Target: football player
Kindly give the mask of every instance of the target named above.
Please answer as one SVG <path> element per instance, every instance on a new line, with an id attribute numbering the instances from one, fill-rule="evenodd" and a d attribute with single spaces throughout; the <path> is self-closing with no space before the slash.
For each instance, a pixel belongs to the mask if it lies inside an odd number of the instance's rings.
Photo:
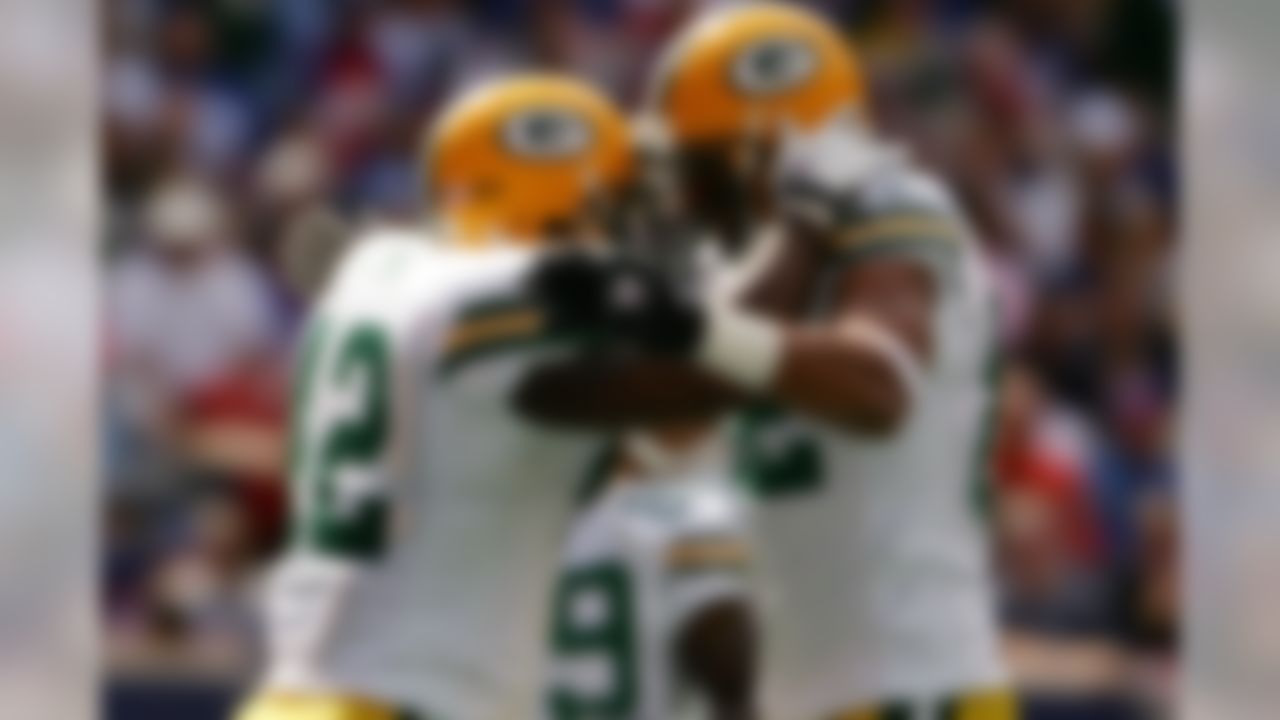
<path id="1" fill-rule="evenodd" d="M 541 385 L 517 393 L 522 406 L 546 420 L 587 425 L 700 416 L 717 408 L 738 408 L 737 471 L 761 502 L 754 513 L 758 572 L 765 588 L 763 716 L 775 720 L 902 718 L 1007 720 L 1017 713 L 1000 656 L 983 504 L 995 331 L 991 291 L 973 234 L 944 186 L 874 134 L 866 117 L 864 79 L 848 47 L 830 25 L 801 9 L 754 3 L 713 11 L 680 34 L 659 66 L 649 110 L 668 140 L 687 207 L 729 244 L 746 250 L 739 290 L 693 299 L 662 274 L 631 261 L 562 254 L 540 265 L 531 281 L 549 312 L 567 324 L 609 333 L 630 352 L 542 369 Z"/>
<path id="2" fill-rule="evenodd" d="M 724 445 L 707 441 L 706 427 L 677 427 L 633 435 L 620 447 L 612 479 L 589 504 L 568 537 L 554 611 L 546 715 L 552 720 L 573 720 L 586 717 L 622 720 L 671 720 L 697 717 L 712 720 L 747 720 L 754 717 L 755 629 L 747 576 L 748 556 L 740 497 L 725 481 Z"/>
<path id="3" fill-rule="evenodd" d="M 293 417 L 291 543 L 268 589 L 269 666 L 263 685 L 238 716 L 243 720 L 509 720 L 538 714 L 545 630 L 561 542 L 574 504 L 576 485 L 606 444 L 602 433 L 558 430 L 531 421 L 513 409 L 509 392 L 529 371 L 577 341 L 561 336 L 524 294 L 525 268 L 551 244 L 598 240 L 616 195 L 631 173 L 626 122 L 602 96 L 576 81 L 532 74 L 475 88 L 449 107 L 433 130 L 427 160 L 438 227 L 428 232 L 379 230 L 354 245 L 319 298 L 306 333 Z"/>

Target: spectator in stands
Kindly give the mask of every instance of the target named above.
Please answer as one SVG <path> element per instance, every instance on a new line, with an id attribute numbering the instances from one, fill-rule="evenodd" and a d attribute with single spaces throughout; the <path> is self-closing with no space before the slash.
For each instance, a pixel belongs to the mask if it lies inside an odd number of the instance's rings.
<path id="1" fill-rule="evenodd" d="M 113 265 L 107 283 L 107 314 L 109 391 L 119 399 L 124 425 L 147 444 L 162 445 L 175 439 L 174 421 L 181 404 L 252 356 L 274 353 L 272 317 L 259 271 L 246 260 L 235 241 L 219 195 L 209 186 L 191 177 L 176 177 L 156 188 L 145 206 L 143 241 Z"/>
<path id="2" fill-rule="evenodd" d="M 1090 439 L 1082 430 L 1079 418 L 1064 408 L 1056 406 L 1046 397 L 1041 382 L 1028 366 L 1013 363 L 1004 374 L 1000 397 L 998 430 L 994 457 L 997 489 L 999 495 L 1033 500 L 1052 514 L 1051 525 L 1062 535 L 1056 542 L 1064 548 L 1070 562 L 1080 569 L 1089 569 L 1098 560 L 1100 532 L 1096 505 L 1084 471 Z"/>
<path id="3" fill-rule="evenodd" d="M 142 590 L 113 626 L 111 649 L 114 666 L 121 671 L 174 676 L 209 674 L 233 677 L 250 669 L 257 646 L 257 629 L 252 600 L 254 574 L 245 517 L 240 505 L 230 498 L 213 495 L 196 505 L 185 528 L 180 528 L 176 547 L 157 564 L 142 586 Z"/>

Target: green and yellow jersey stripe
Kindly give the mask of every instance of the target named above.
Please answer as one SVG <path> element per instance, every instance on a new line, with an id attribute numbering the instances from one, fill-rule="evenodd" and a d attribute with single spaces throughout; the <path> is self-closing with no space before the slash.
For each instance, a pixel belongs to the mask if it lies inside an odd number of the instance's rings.
<path id="1" fill-rule="evenodd" d="M 447 375 L 479 359 L 541 344 L 557 339 L 558 334 L 551 331 L 544 312 L 529 299 L 522 297 L 502 297 L 482 300 L 464 309 L 445 334 L 442 344 L 442 358 L 439 366 L 441 374 Z"/>

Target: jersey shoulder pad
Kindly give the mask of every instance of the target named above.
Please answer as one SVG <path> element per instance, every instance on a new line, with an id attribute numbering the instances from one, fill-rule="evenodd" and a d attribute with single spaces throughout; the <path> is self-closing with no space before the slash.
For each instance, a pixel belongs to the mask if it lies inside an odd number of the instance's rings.
<path id="1" fill-rule="evenodd" d="M 850 210 L 834 229 L 830 240 L 840 255 L 850 259 L 883 254 L 923 254 L 933 257 L 955 255 L 968 243 L 969 231 L 951 195 L 937 178 L 913 168 L 902 168 L 873 179 L 850 201 Z"/>
<path id="2" fill-rule="evenodd" d="M 348 289 L 354 284 L 380 283 L 400 274 L 429 252 L 425 238 L 405 230 L 379 228 L 358 233 L 341 258 L 329 288 Z"/>
<path id="3" fill-rule="evenodd" d="M 933 174 L 908 165 L 904 165 L 870 180 L 858 203 L 861 216 L 874 217 L 892 212 L 906 211 L 956 217 L 958 213 L 954 200 L 942 181 Z"/>

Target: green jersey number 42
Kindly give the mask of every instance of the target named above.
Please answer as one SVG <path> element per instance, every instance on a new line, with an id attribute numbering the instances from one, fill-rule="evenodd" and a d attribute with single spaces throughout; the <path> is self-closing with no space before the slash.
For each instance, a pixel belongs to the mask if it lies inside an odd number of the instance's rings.
<path id="1" fill-rule="evenodd" d="M 338 324 L 318 317 L 305 338 L 292 418 L 291 465 L 295 513 L 293 531 L 294 542 L 329 555 L 365 561 L 380 556 L 386 546 L 387 506 L 384 490 L 376 484 L 357 495 L 344 493 L 343 478 L 360 473 L 378 474 L 390 434 L 390 345 L 383 329 L 372 323 Z"/>
<path id="2" fill-rule="evenodd" d="M 749 490 L 761 498 L 772 499 L 812 493 L 820 489 L 825 481 L 825 464 L 820 445 L 781 410 L 772 406 L 760 406 L 745 412 L 739 420 L 736 442 L 736 457 L 737 475 Z"/>

